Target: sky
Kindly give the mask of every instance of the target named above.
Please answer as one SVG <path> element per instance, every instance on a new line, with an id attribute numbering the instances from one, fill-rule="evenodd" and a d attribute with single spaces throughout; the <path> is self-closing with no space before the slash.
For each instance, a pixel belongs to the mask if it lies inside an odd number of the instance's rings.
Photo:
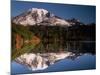
<path id="1" fill-rule="evenodd" d="M 31 8 L 41 8 L 45 9 L 54 14 L 57 16 L 58 16 L 64 19 L 68 19 L 75 18 L 86 24 L 91 23 L 95 23 L 96 17 L 95 18 L 96 14 L 96 6 L 91 6 L 81 5 L 77 5 L 65 4 L 51 3 L 36 2 L 32 2 L 18 1 L 12 0 L 11 3 L 11 17 L 13 17 L 19 15 L 24 12 Z"/>

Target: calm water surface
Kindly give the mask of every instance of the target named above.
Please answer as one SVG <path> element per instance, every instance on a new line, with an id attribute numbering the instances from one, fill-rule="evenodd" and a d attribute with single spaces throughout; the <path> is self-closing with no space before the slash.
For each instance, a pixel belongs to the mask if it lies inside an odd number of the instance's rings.
<path id="1" fill-rule="evenodd" d="M 32 71 L 26 66 L 18 63 L 14 61 L 11 63 L 11 69 L 12 71 L 11 72 L 13 75 L 16 74 L 31 73 L 47 72 L 51 72 L 64 71 L 80 70 L 91 69 L 95 69 L 96 67 L 95 63 L 96 65 L 95 59 L 96 61 L 96 56 L 94 55 L 89 54 L 85 54 L 81 56 L 79 56 L 73 60 L 71 59 L 66 58 L 68 59 L 62 59 L 62 60 L 57 62 L 53 65 L 49 66 L 47 69 L 39 71 Z"/>

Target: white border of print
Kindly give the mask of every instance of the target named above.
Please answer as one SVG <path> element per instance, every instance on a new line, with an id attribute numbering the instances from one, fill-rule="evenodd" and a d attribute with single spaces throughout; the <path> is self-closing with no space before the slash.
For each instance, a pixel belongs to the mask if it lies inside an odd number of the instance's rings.
<path id="1" fill-rule="evenodd" d="M 10 19 L 10 0 L 0 0 L 0 75 L 10 75 L 10 53 L 11 47 L 10 49 L 11 45 L 10 45 L 11 43 L 11 34 L 10 30 L 11 32 Z M 96 4 L 95 0 L 32 0 L 35 1 L 44 2 L 59 3 L 79 4 L 88 5 L 96 5 L 97 7 L 97 16 L 98 14 L 97 19 L 96 27 L 97 29 L 96 28 L 97 37 L 96 35 L 97 39 L 97 44 L 96 42 L 97 49 L 96 47 L 97 53 L 97 69 L 95 70 L 89 70 L 75 71 L 61 72 L 45 73 L 37 74 L 33 74 L 35 75 L 99 75 L 100 65 L 100 60 L 99 62 L 100 58 L 99 60 L 100 54 L 100 49 L 99 51 L 100 47 L 99 48 L 100 44 L 99 45 L 100 38 L 100 32 L 99 34 L 100 30 L 100 24 L 99 19 L 100 21 L 100 14 L 99 16 L 100 12 L 99 7 L 100 7 L 99 0 L 98 1 Z M 32 74 L 26 74 L 28 75 L 32 75 Z M 28 1 L 30 0 L 26 0 Z"/>

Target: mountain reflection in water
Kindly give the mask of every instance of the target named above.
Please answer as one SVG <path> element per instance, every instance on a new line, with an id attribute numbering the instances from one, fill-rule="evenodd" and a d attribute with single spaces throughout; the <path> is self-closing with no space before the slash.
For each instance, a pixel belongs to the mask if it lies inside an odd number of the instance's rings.
<path id="1" fill-rule="evenodd" d="M 91 69 L 95 69 L 96 67 L 95 63 L 96 65 L 95 59 L 96 61 L 96 56 L 91 54 L 86 54 L 88 53 L 84 54 L 80 56 L 79 56 L 73 60 L 68 58 L 63 59 L 59 61 L 54 64 L 43 70 L 40 70 L 32 71 L 29 69 L 24 65 L 18 63 L 14 61 L 11 63 L 12 67 L 11 65 L 12 74 L 16 74 L 31 73 L 37 73 L 46 72 L 50 72 L 65 71 L 80 70 Z"/>
<path id="2" fill-rule="evenodd" d="M 11 66 L 12 74 L 16 74 L 31 73 L 36 73 L 47 72 L 51 72 L 66 71 L 79 70 L 94 69 L 96 68 L 96 64 L 95 66 L 96 62 L 95 47 L 95 41 L 69 41 L 69 42 L 67 41 L 63 46 L 62 44 L 62 49 L 63 47 L 64 51 L 72 52 L 73 55 L 74 53 L 74 55 L 66 57 L 67 58 L 61 59 L 57 61 L 53 64 L 48 66 L 46 69 L 38 70 L 33 70 L 33 71 L 28 67 L 24 64 L 21 64 L 15 61 L 12 61 Z M 57 49 L 61 48 L 57 44 L 56 44 L 55 44 Z M 48 49 L 52 48 L 50 47 L 56 48 L 52 46 L 54 45 L 51 46 L 48 46 Z M 43 48 L 44 47 L 40 48 L 43 49 Z M 45 45 L 44 46 L 45 48 Z"/>

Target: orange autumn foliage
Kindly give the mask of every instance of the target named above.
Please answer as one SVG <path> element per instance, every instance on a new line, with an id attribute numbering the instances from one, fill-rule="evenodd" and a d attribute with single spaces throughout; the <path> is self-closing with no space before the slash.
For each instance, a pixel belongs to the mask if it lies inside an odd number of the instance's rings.
<path id="1" fill-rule="evenodd" d="M 20 49 L 23 45 L 23 38 L 20 36 L 22 35 L 16 34 L 16 49 Z"/>
<path id="2" fill-rule="evenodd" d="M 16 49 L 21 49 L 23 45 L 25 43 L 25 44 L 28 44 L 31 43 L 31 44 L 35 44 L 36 45 L 40 43 L 40 38 L 37 37 L 37 36 L 33 36 L 31 40 L 25 40 L 23 39 L 23 37 L 20 35 L 19 34 L 16 34 Z M 24 40 L 24 41 L 23 40 Z"/>

